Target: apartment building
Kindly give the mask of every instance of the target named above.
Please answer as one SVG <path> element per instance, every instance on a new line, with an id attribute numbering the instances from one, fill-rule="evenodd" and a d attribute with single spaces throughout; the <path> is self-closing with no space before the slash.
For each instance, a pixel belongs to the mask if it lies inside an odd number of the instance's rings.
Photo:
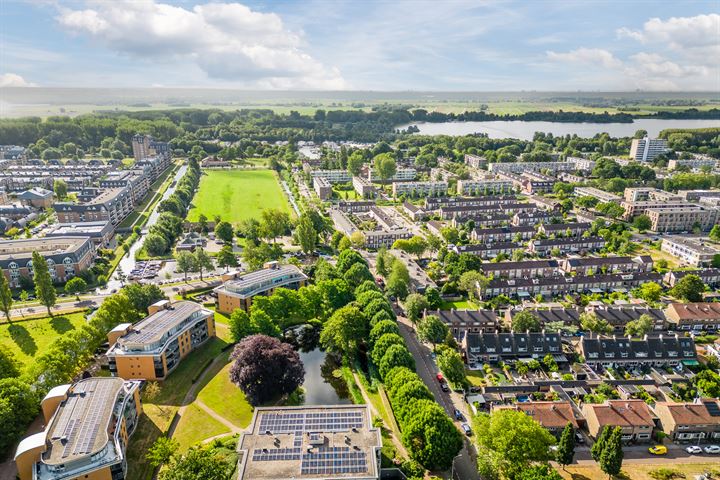
<path id="1" fill-rule="evenodd" d="M 548 298 L 560 295 L 583 293 L 600 293 L 614 291 L 626 291 L 649 281 L 659 282 L 662 278 L 662 274 L 652 273 L 640 273 L 636 274 L 615 274 L 584 276 L 580 275 L 568 277 L 559 276 L 555 277 L 502 279 L 502 278 L 490 280 L 485 290 L 478 292 L 480 299 L 490 299 L 501 295 L 505 295 L 515 298 L 527 299 L 539 295 Z"/>
<path id="2" fill-rule="evenodd" d="M 468 195 L 472 196 L 487 195 L 510 194 L 515 190 L 512 182 L 506 180 L 494 179 L 461 179 L 457 181 L 457 191 L 458 195 Z"/>
<path id="3" fill-rule="evenodd" d="M 518 359 L 542 359 L 549 354 L 553 356 L 558 363 L 567 361 L 562 352 L 560 334 L 542 331 L 525 333 L 507 332 L 482 333 L 468 332 L 464 337 L 461 344 L 467 363 L 471 365 L 491 362 L 495 363 L 499 361 L 509 362 Z"/>
<path id="4" fill-rule="evenodd" d="M 592 227 L 591 223 L 583 222 L 569 222 L 571 223 L 541 224 L 538 228 L 538 232 L 548 237 L 554 236 L 557 237 L 580 237 Z"/>
<path id="5" fill-rule="evenodd" d="M 645 213 L 650 219 L 652 224 L 651 229 L 654 232 L 688 232 L 693 231 L 697 226 L 702 231 L 708 231 L 714 226 L 720 223 L 720 209 L 700 207 L 696 205 L 691 206 L 661 207 L 653 207 L 645 209 Z"/>
<path id="6" fill-rule="evenodd" d="M 333 192 L 332 186 L 328 180 L 322 177 L 313 177 L 313 187 L 316 193 L 321 200 L 326 200 L 332 198 Z"/>
<path id="7" fill-rule="evenodd" d="M 474 206 L 444 206 L 440 208 L 439 213 L 442 219 L 464 218 L 490 213 L 501 212 L 505 214 L 526 213 L 533 213 L 537 211 L 537 206 L 527 203 L 503 203 L 501 204 L 494 204 Z"/>
<path id="8" fill-rule="evenodd" d="M 165 155 L 169 155 L 170 151 L 169 144 L 165 142 L 161 142 L 154 140 L 152 136 L 148 135 L 137 134 L 132 137 L 132 145 L 133 155 L 136 161 L 142 160 L 148 157 L 152 157 Z"/>
<path id="9" fill-rule="evenodd" d="M 111 224 L 105 220 L 98 222 L 87 222 L 75 224 L 53 224 L 45 234 L 45 238 L 64 237 L 89 237 L 97 247 L 104 248 L 109 248 L 114 234 L 114 230 Z"/>
<path id="10" fill-rule="evenodd" d="M 568 163 L 573 163 L 575 166 L 575 170 L 581 171 L 585 171 L 589 172 L 593 170 L 595 166 L 596 162 L 592 160 L 586 158 L 578 157 L 568 157 L 567 160 Z"/>
<path id="11" fill-rule="evenodd" d="M 720 440 L 720 400 L 711 398 L 706 398 L 691 402 L 657 402 L 652 409 L 659 420 L 662 430 L 672 441 L 680 443 L 715 442 Z"/>
<path id="12" fill-rule="evenodd" d="M 647 404 L 642 400 L 610 400 L 602 404 L 593 404 L 587 403 L 582 406 L 582 412 L 585 419 L 590 436 L 594 439 L 598 438 L 604 427 L 615 428 L 619 426 L 622 430 L 622 439 L 624 443 L 649 442 L 655 425 L 652 414 Z"/>
<path id="13" fill-rule="evenodd" d="M 222 277 L 224 283 L 213 290 L 217 295 L 217 311 L 226 314 L 230 314 L 237 308 L 249 311 L 254 295 L 270 295 L 275 289 L 280 288 L 296 289 L 306 284 L 308 278 L 300 269 L 293 265 L 281 265 L 276 262 L 268 262 L 263 269 L 247 273 L 236 273 Z"/>
<path id="14" fill-rule="evenodd" d="M 414 168 L 406 167 L 402 167 L 398 166 L 395 174 L 390 178 L 386 181 L 393 182 L 407 182 L 415 180 L 418 171 Z M 378 182 L 383 181 L 374 171 L 374 169 L 368 169 L 368 180 L 372 182 Z"/>
<path id="15" fill-rule="evenodd" d="M 484 169 L 487 165 L 487 159 L 481 156 L 470 154 L 464 154 L 464 163 L 468 166 L 475 169 Z"/>
<path id="16" fill-rule="evenodd" d="M 525 212 L 519 212 L 514 215 L 512 219 L 512 223 L 514 226 L 529 225 L 536 225 L 542 223 L 552 223 L 553 220 L 558 218 L 558 215 L 552 212 L 538 210 Z"/>
<path id="17" fill-rule="evenodd" d="M 130 437 L 134 432 L 142 410 L 139 391 L 141 382 L 105 377 L 91 377 L 72 384 L 54 387 L 42 400 L 41 405 L 45 426 L 44 430 L 23 439 L 18 446 L 14 458 L 20 480 L 101 479 L 124 479 L 127 472 L 127 459 L 126 452 Z"/>
<path id="18" fill-rule="evenodd" d="M 620 196 L 592 187 L 575 187 L 574 192 L 575 196 L 580 197 L 590 197 L 598 199 L 601 202 L 606 203 L 611 202 L 619 204 L 622 200 Z"/>
<path id="19" fill-rule="evenodd" d="M 583 275 L 591 275 L 597 273 L 628 273 L 651 272 L 654 264 L 652 259 L 649 255 L 636 256 L 638 257 L 619 256 L 597 257 L 571 258 L 564 259 L 561 264 L 562 270 L 567 273 L 573 273 Z"/>
<path id="20" fill-rule="evenodd" d="M 93 189 L 85 189 L 78 197 L 81 203 L 57 202 L 53 205 L 60 223 L 72 223 L 108 221 L 115 227 L 132 212 L 135 205 L 131 190 L 126 187 L 103 190 Z"/>
<path id="21" fill-rule="evenodd" d="M 111 374 L 125 379 L 164 380 L 180 363 L 185 357 L 215 335 L 214 312 L 190 301 L 181 301 L 173 303 L 164 299 L 148 308 L 149 315 L 144 319 L 134 324 L 120 324 L 108 334 L 108 341 L 111 346 L 106 354 Z"/>
<path id="22" fill-rule="evenodd" d="M 325 180 L 331 184 L 343 183 L 347 183 L 351 181 L 352 177 L 348 171 L 343 169 L 319 169 L 315 170 L 310 170 L 310 175 L 313 179 L 317 178 L 321 178 Z"/>
<path id="23" fill-rule="evenodd" d="M 452 309 L 450 310 L 428 310 L 424 311 L 423 318 L 430 315 L 438 317 L 448 328 L 455 339 L 460 340 L 469 332 L 482 333 L 493 333 L 499 330 L 499 324 L 497 314 L 491 310 L 462 310 Z"/>
<path id="24" fill-rule="evenodd" d="M 674 366 L 678 365 L 682 362 L 696 361 L 695 344 L 693 338 L 674 335 L 664 335 L 660 334 L 637 339 L 629 337 L 607 337 L 586 335 L 582 337 L 579 347 L 580 351 L 588 365 L 594 368 L 606 368 L 617 366 L 628 368 L 643 366 L 653 367 Z"/>
<path id="25" fill-rule="evenodd" d="M 149 191 L 151 184 L 151 176 L 150 167 L 143 170 L 126 170 L 109 172 L 105 178 L 100 180 L 99 185 L 102 189 L 125 188 L 130 190 L 133 202 L 137 204 L 141 203 Z"/>
<path id="26" fill-rule="evenodd" d="M 281 479 L 314 480 L 329 478 L 340 480 L 376 480 L 380 478 L 380 453 L 382 442 L 380 429 L 373 426 L 373 419 L 368 405 L 331 405 L 327 406 L 275 407 L 256 407 L 248 430 L 242 434 L 238 444 L 238 451 L 242 453 L 239 467 L 238 480 L 277 480 Z"/>
<path id="27" fill-rule="evenodd" d="M 354 176 L 352 179 L 353 187 L 356 192 L 360 197 L 364 199 L 369 198 L 375 198 L 377 195 L 377 190 L 375 186 L 370 182 L 366 179 L 360 176 Z"/>
<path id="28" fill-rule="evenodd" d="M 624 190 L 623 197 L 624 201 L 629 202 L 641 202 L 645 201 L 666 202 L 682 202 L 684 201 L 682 197 L 673 193 L 651 187 L 629 187 Z"/>
<path id="29" fill-rule="evenodd" d="M 95 258 L 95 247 L 90 237 L 63 236 L 0 241 L 0 267 L 7 278 L 12 289 L 20 287 L 22 277 L 33 278 L 32 252 L 39 252 L 47 262 L 50 275 L 54 282 L 65 282 L 80 272 L 90 268 Z"/>
<path id="30" fill-rule="evenodd" d="M 668 306 L 665 313 L 671 328 L 683 331 L 716 331 L 720 330 L 720 303 L 708 303 L 699 302 L 695 303 L 673 303 Z"/>
<path id="31" fill-rule="evenodd" d="M 435 197 L 440 196 L 447 195 L 448 191 L 448 183 L 445 181 L 428 181 L 424 182 L 410 181 L 404 182 L 392 182 L 392 192 L 394 198 L 404 195 L 414 198 L 418 197 L 435 196 Z"/>
<path id="32" fill-rule="evenodd" d="M 134 167 L 150 173 L 151 183 L 172 165 L 172 156 L 168 153 L 154 155 L 137 160 Z"/>
<path id="33" fill-rule="evenodd" d="M 493 228 L 476 228 L 472 230 L 470 237 L 472 241 L 482 243 L 509 242 L 513 241 L 517 242 L 521 241 L 525 241 L 533 238 L 536 233 L 535 227 L 531 225 L 524 225 L 522 226 L 516 226 Z"/>
<path id="34" fill-rule="evenodd" d="M 430 179 L 433 181 L 443 181 L 448 182 L 452 179 L 457 179 L 458 175 L 452 172 L 440 167 L 433 167 L 430 171 Z"/>
<path id="35" fill-rule="evenodd" d="M 414 221 L 418 221 L 422 219 L 422 218 L 426 216 L 426 212 L 420 207 L 409 202 L 405 201 L 403 204 L 403 211 Z"/>
<path id="36" fill-rule="evenodd" d="M 671 271 L 665 273 L 664 282 L 671 287 L 674 287 L 677 282 L 684 277 L 691 274 L 697 276 L 707 285 L 713 288 L 720 286 L 720 268 L 703 268 L 705 269 L 693 270 Z"/>
<path id="37" fill-rule="evenodd" d="M 720 198 L 720 189 L 718 190 L 682 190 L 678 191 L 678 196 L 688 202 L 696 202 L 702 199 L 707 198 Z"/>
<path id="38" fill-rule="evenodd" d="M 543 256 L 550 255 L 552 251 L 557 249 L 562 255 L 571 254 L 584 254 L 596 251 L 602 249 L 605 245 L 605 240 L 601 237 L 596 236 L 594 237 L 578 237 L 532 240 L 529 244 L 528 250 L 533 253 Z"/>
<path id="39" fill-rule="evenodd" d="M 48 208 L 52 206 L 54 195 L 53 191 L 38 187 L 35 187 L 18 194 L 17 197 L 22 203 L 30 205 L 35 208 L 42 209 Z"/>
<path id="40" fill-rule="evenodd" d="M 491 259 L 496 257 L 501 254 L 511 256 L 516 251 L 525 251 L 526 247 L 524 244 L 512 242 L 501 242 L 503 243 L 485 244 L 476 244 L 453 246 L 448 249 L 458 254 L 466 253 L 478 256 L 482 259 Z"/>
<path id="41" fill-rule="evenodd" d="M 668 170 L 674 170 L 680 167 L 687 167 L 693 170 L 697 170 L 701 169 L 705 167 L 712 169 L 717 168 L 718 164 L 718 160 L 710 157 L 698 157 L 700 158 L 682 159 L 675 159 L 669 160 L 668 165 Z"/>
<path id="42" fill-rule="evenodd" d="M 712 265 L 713 261 L 720 253 L 720 248 L 697 237 L 668 236 L 662 239 L 661 250 L 679 259 L 685 264 L 697 267 L 704 267 Z"/>
<path id="43" fill-rule="evenodd" d="M 548 162 L 523 162 L 501 163 L 489 163 L 488 170 L 492 172 L 504 172 L 519 173 L 535 171 L 543 171 L 543 170 L 552 172 L 573 171 L 577 169 L 575 162 L 557 161 L 552 161 Z"/>
<path id="44" fill-rule="evenodd" d="M 518 203 L 518 198 L 514 195 L 490 195 L 492 196 L 468 197 L 429 197 L 425 199 L 425 210 L 430 211 L 435 211 L 445 207 L 472 207 L 513 203 Z"/>
<path id="45" fill-rule="evenodd" d="M 511 405 L 493 405 L 492 411 L 503 410 L 513 410 L 523 412 L 534 420 L 556 437 L 559 437 L 566 426 L 570 423 L 575 429 L 579 429 L 578 419 L 570 401 L 530 401 L 515 403 Z"/>
<path id="46" fill-rule="evenodd" d="M 513 216 L 508 214 L 500 213 L 486 213 L 475 211 L 456 217 L 451 220 L 451 225 L 456 228 L 460 225 L 470 221 L 473 221 L 476 227 L 481 228 L 488 228 L 506 226 L 512 222 Z"/>
<path id="47" fill-rule="evenodd" d="M 537 195 L 529 195 L 528 198 L 528 202 L 532 203 L 539 209 L 548 211 L 559 212 L 562 210 L 562 202 L 556 199 Z"/>
<path id="48" fill-rule="evenodd" d="M 630 157 L 637 161 L 645 162 L 654 160 L 658 156 L 668 152 L 669 150 L 667 140 L 659 138 L 655 139 L 645 137 L 641 139 L 633 139 L 631 143 L 630 153 Z"/>
<path id="49" fill-rule="evenodd" d="M 529 172 L 524 172 L 521 176 L 522 178 L 521 183 L 523 192 L 529 194 L 535 194 L 552 193 L 554 186 L 558 182 L 557 178 L 536 172 L 531 171 Z"/>
<path id="50" fill-rule="evenodd" d="M 479 269 L 484 275 L 496 278 L 527 278 L 550 277 L 560 275 L 559 264 L 558 260 L 530 260 L 526 261 L 520 261 L 489 263 L 483 263 Z"/>

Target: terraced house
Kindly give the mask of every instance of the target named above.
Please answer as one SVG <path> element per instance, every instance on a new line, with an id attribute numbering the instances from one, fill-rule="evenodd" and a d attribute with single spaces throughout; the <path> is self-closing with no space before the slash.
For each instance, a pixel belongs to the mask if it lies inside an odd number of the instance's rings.
<path id="1" fill-rule="evenodd" d="M 552 355 L 557 362 L 563 362 L 567 360 L 562 353 L 560 334 L 542 331 L 526 333 L 505 332 L 483 333 L 468 332 L 462 340 L 462 347 L 468 364 L 473 364 L 502 361 L 506 362 L 517 359 L 542 359 L 548 354 Z"/>
<path id="2" fill-rule="evenodd" d="M 193 302 L 183 301 L 171 303 L 165 300 L 152 305 L 149 310 L 149 316 L 135 324 L 121 324 L 108 334 L 108 340 L 111 346 L 107 354 L 111 374 L 126 379 L 163 380 L 172 372 L 187 355 L 215 335 L 214 313 Z"/>
<path id="3" fill-rule="evenodd" d="M 694 339 L 687 337 L 681 337 L 677 335 L 662 335 L 646 336 L 641 339 L 635 339 L 628 337 L 583 336 L 579 345 L 580 354 L 584 357 L 587 364 L 593 368 L 624 367 L 651 367 L 674 366 L 684 363 L 697 363 Z"/>
<path id="4" fill-rule="evenodd" d="M 589 433 L 593 439 L 597 439 L 604 427 L 614 428 L 619 426 L 622 430 L 622 439 L 624 443 L 643 442 L 650 442 L 654 426 L 653 416 L 647 404 L 642 400 L 610 400 L 603 404 L 585 404 L 582 408 L 582 413 L 586 420 Z"/>
<path id="5" fill-rule="evenodd" d="M 139 392 L 140 382 L 106 377 L 91 377 L 70 385 L 62 385 L 54 388 L 46 395 L 41 404 L 46 429 L 22 440 L 18 446 L 14 457 L 20 480 L 68 480 L 75 479 L 124 480 L 127 469 L 126 451 L 130 437 L 134 431 L 142 409 Z"/>
<path id="6" fill-rule="evenodd" d="M 669 305 L 666 311 L 666 315 L 669 323 L 674 329 L 688 331 L 701 331 L 705 330 L 710 331 L 716 331 L 720 330 L 720 303 L 708 303 L 699 302 L 686 304 L 678 303 L 674 303 Z"/>
<path id="7" fill-rule="evenodd" d="M 577 258 L 568 258 L 563 261 L 561 267 L 567 273 L 574 273 L 582 275 L 591 275 L 595 273 L 622 273 L 645 272 L 651 272 L 653 267 L 653 261 L 651 257 L 647 255 L 633 257 L 619 256 Z"/>
<path id="8" fill-rule="evenodd" d="M 711 442 L 717 442 L 720 438 L 720 403 L 718 399 L 707 398 L 693 402 L 674 403 L 668 402 L 659 402 L 655 404 L 654 411 L 660 422 L 664 433 L 673 441 L 685 443 L 702 441 Z"/>

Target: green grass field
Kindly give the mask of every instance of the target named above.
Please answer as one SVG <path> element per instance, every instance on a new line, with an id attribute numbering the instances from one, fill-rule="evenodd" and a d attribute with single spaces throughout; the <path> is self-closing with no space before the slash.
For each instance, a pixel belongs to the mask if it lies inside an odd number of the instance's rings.
<path id="1" fill-rule="evenodd" d="M 25 321 L 15 321 L 11 324 L 4 322 L 0 325 L 0 343 L 8 348 L 19 362 L 25 367 L 29 366 L 37 355 L 44 353 L 62 334 L 80 327 L 85 323 L 84 313 L 75 313 L 41 318 Z"/>
<path id="2" fill-rule="evenodd" d="M 217 420 L 212 417 L 199 407 L 191 403 L 187 408 L 178 423 L 173 438 L 178 441 L 181 451 L 185 451 L 190 447 L 208 438 L 230 432 L 228 428 Z"/>
<path id="3" fill-rule="evenodd" d="M 291 210 L 274 172 L 270 170 L 211 170 L 205 172 L 201 179 L 198 191 L 192 202 L 193 206 L 188 215 L 189 221 L 197 221 L 200 214 L 204 214 L 210 219 L 219 214 L 223 220 L 236 224 L 247 218 L 259 217 L 262 210 L 270 208 L 280 209 L 291 214 Z"/>
<path id="4" fill-rule="evenodd" d="M 231 364 L 229 363 L 217 373 L 198 394 L 198 399 L 210 408 L 230 422 L 239 427 L 246 427 L 250 423 L 253 413 L 253 408 L 247 401 L 242 391 L 230 381 L 229 374 Z"/>

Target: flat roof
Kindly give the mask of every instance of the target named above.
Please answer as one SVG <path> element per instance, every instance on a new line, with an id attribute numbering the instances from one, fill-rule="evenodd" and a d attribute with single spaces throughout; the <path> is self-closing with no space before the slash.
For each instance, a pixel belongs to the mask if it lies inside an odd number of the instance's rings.
<path id="1" fill-rule="evenodd" d="M 248 433 L 243 434 L 238 447 L 244 453 L 239 476 L 243 480 L 329 479 L 377 479 L 379 475 L 379 464 L 377 452 L 382 445 L 380 430 L 373 427 L 369 410 L 366 405 L 338 405 L 340 406 L 262 407 L 256 409 Z"/>
<path id="2" fill-rule="evenodd" d="M 69 462 L 99 452 L 109 441 L 109 425 L 117 397 L 124 385 L 124 380 L 116 377 L 92 377 L 81 381 L 71 387 L 68 393 L 68 398 L 60 404 L 46 431 L 46 441 L 49 445 L 48 450 L 42 456 L 43 463 L 50 465 L 57 465 Z"/>
<path id="3" fill-rule="evenodd" d="M 59 237 L 49 237 L 0 241 L 0 261 L 27 256 L 29 257 L 33 251 L 38 251 L 44 253 L 71 253 L 77 250 L 91 238 L 87 236 L 61 236 Z"/>
<path id="4" fill-rule="evenodd" d="M 128 334 L 118 339 L 118 343 L 122 345 L 139 344 L 147 344 L 159 341 L 169 331 L 180 324 L 196 312 L 204 312 L 211 314 L 212 312 L 203 308 L 201 305 L 190 301 L 180 301 L 172 304 L 168 309 L 161 310 L 147 317 L 135 324 Z"/>
<path id="5" fill-rule="evenodd" d="M 221 290 L 228 294 L 241 297 L 245 297 L 253 295 L 260 291 L 264 291 L 271 288 L 281 287 L 285 284 L 307 279 L 307 276 L 298 268 L 293 265 L 281 265 L 275 268 L 266 268 L 243 274 L 235 279 L 226 282 L 214 290 L 218 291 Z M 285 281 L 281 277 L 288 277 Z"/>

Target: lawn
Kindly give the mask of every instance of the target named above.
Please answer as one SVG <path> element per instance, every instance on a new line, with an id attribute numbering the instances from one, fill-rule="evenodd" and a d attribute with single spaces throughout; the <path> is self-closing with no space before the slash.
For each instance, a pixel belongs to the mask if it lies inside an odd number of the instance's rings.
<path id="1" fill-rule="evenodd" d="M 252 407 L 247 401 L 242 391 L 230 381 L 229 377 L 230 363 L 228 363 L 205 385 L 198 395 L 198 399 L 217 413 L 233 424 L 239 427 L 247 427 L 250 423 L 253 413 Z"/>
<path id="2" fill-rule="evenodd" d="M 704 472 L 711 471 L 720 471 L 718 463 L 676 463 L 650 463 L 644 464 L 632 463 L 634 464 L 625 463 L 622 468 L 620 476 L 615 477 L 620 479 L 641 480 L 654 480 L 648 473 L 660 468 L 672 469 L 685 475 L 684 479 L 691 480 Z M 563 471 L 559 467 L 557 470 L 565 479 L 574 480 L 607 480 L 607 475 L 602 472 L 597 465 L 592 464 L 590 465 L 569 465 L 566 467 L 567 471 Z"/>
<path id="3" fill-rule="evenodd" d="M 10 325 L 4 322 L 0 325 L 0 344 L 6 346 L 24 366 L 29 366 L 36 355 L 46 352 L 51 345 L 63 334 L 80 327 L 85 323 L 84 313 L 79 312 L 69 314 L 46 317 L 25 321 L 15 321 Z"/>
<path id="4" fill-rule="evenodd" d="M 459 309 L 469 309 L 474 310 L 479 308 L 478 306 L 468 300 L 460 300 L 458 301 L 446 301 L 442 302 L 440 309 L 442 310 Z"/>
<path id="5" fill-rule="evenodd" d="M 270 208 L 276 208 L 291 214 L 290 207 L 274 172 L 270 170 L 210 170 L 204 172 L 200 182 L 199 188 L 192 202 L 193 206 L 188 215 L 188 220 L 197 221 L 200 214 L 204 214 L 207 218 L 212 219 L 218 214 L 223 220 L 236 224 L 243 220 L 250 218 L 258 218 L 262 210 Z"/>
<path id="6" fill-rule="evenodd" d="M 187 407 L 177 425 L 173 438 L 178 441 L 181 451 L 185 451 L 190 447 L 208 438 L 231 432 L 227 427 L 212 417 L 199 407 L 193 404 Z"/>

